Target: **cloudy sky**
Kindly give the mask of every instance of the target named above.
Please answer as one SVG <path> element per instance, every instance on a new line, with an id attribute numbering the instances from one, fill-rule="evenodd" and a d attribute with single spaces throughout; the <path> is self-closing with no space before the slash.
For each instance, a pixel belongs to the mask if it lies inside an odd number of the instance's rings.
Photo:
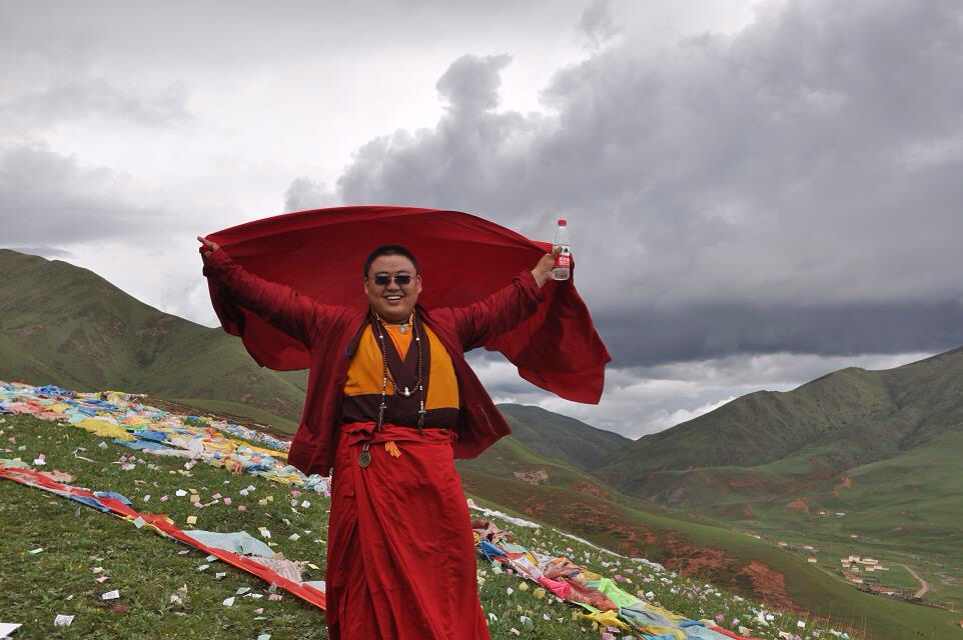
<path id="1" fill-rule="evenodd" d="M 963 345 L 963 6 L 958 0 L 695 0 L 409 1 L 71 3 L 28 1 L 0 2 L 0 245 L 84 265 L 158 309 L 206 324 L 214 324 L 193 236 L 284 211 L 337 204 L 390 203 L 468 210 L 538 239 L 550 239 L 554 217 L 568 217 L 579 266 L 577 283 L 614 358 L 599 407 L 561 402 L 520 381 L 506 362 L 479 358 L 475 365 L 496 400 L 535 403 L 632 437 L 666 428 L 755 389 L 787 389 L 841 366 L 890 367 Z"/>

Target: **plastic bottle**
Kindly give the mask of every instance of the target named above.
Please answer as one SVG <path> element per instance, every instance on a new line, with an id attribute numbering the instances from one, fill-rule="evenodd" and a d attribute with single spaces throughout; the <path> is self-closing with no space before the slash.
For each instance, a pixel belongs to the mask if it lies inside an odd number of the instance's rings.
<path id="1" fill-rule="evenodd" d="M 553 248 L 561 249 L 555 259 L 555 264 L 552 271 L 552 275 L 553 279 L 562 281 L 568 280 L 570 276 L 571 252 L 569 242 L 567 222 L 564 218 L 558 220 Z"/>

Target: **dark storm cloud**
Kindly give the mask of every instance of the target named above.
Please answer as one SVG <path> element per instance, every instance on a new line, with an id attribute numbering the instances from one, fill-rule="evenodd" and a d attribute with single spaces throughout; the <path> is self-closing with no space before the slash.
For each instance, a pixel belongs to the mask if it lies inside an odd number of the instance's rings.
<path id="1" fill-rule="evenodd" d="M 435 130 L 402 131 L 372 140 L 357 151 L 354 162 L 339 179 L 338 187 L 345 202 L 380 202 L 421 203 L 425 206 L 458 209 L 477 209 L 479 203 L 494 203 L 504 196 L 500 206 L 511 211 L 512 203 L 521 204 L 520 194 L 505 188 L 504 177 L 512 150 L 505 148 L 515 141 L 518 154 L 528 154 L 531 140 L 525 138 L 538 127 L 531 119 L 515 113 L 495 113 L 491 111 L 498 103 L 499 73 L 511 60 L 505 55 L 482 57 L 467 55 L 456 60 L 439 80 L 437 89 L 447 104 L 446 114 Z"/>
<path id="2" fill-rule="evenodd" d="M 953 0 L 843 3 L 823 1 L 764 4 L 754 23 L 733 36 L 702 36 L 653 54 L 630 36 L 553 76 L 542 96 L 551 116 L 496 111 L 499 73 L 508 61 L 502 56 L 459 58 L 437 85 L 450 107 L 434 129 L 397 133 L 373 140 L 360 150 L 338 184 L 343 201 L 412 203 L 477 212 L 535 237 L 548 237 L 555 215 L 570 217 L 579 263 L 578 280 L 612 352 L 625 366 L 749 353 L 802 352 L 822 354 L 891 353 L 948 348 L 961 343 L 963 281 L 958 241 L 963 233 L 963 118 L 963 6 Z"/>
<path id="3" fill-rule="evenodd" d="M 636 312 L 633 321 L 627 321 L 625 315 L 604 311 L 594 317 L 600 331 L 617 350 L 613 350 L 615 366 L 649 365 L 678 361 L 698 361 L 726 356 L 733 353 L 754 354 L 784 352 L 825 356 L 917 352 L 935 352 L 963 344 L 963 303 L 959 300 L 914 303 L 842 304 L 824 306 L 782 304 L 765 307 L 738 304 L 694 305 L 667 312 L 645 306 Z"/>

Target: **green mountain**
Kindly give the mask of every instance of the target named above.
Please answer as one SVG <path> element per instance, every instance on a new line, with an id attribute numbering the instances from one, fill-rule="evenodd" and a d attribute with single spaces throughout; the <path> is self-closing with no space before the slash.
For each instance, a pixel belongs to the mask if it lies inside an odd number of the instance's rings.
<path id="1" fill-rule="evenodd" d="M 259 367 L 245 351 L 240 341 L 218 329 L 208 328 L 162 312 L 131 297 L 96 274 L 67 263 L 0 249 L 0 344 L 0 379 L 59 385 L 78 390 L 118 389 L 130 392 L 146 393 L 169 399 L 185 399 L 194 405 L 272 423 L 287 431 L 295 429 L 303 399 L 304 377 L 303 372 L 276 372 Z"/>
<path id="2" fill-rule="evenodd" d="M 535 406 L 500 404 L 498 408 L 506 418 L 512 429 L 512 437 L 537 455 L 563 461 L 583 470 L 590 470 L 601 466 L 633 442 L 618 434 L 593 427 L 573 418 L 560 415 Z"/>
<path id="3" fill-rule="evenodd" d="M 597 471 L 597 475 L 624 491 L 676 506 L 707 506 L 725 501 L 728 495 L 773 497 L 833 484 L 843 472 L 873 463 L 898 458 L 963 427 L 963 349 L 958 349 L 891 370 L 877 371 L 850 368 L 831 373 L 786 393 L 764 391 L 746 395 L 702 416 L 662 432 L 639 439 Z"/>
<path id="4" fill-rule="evenodd" d="M 926 600 L 958 608 L 963 604 L 963 478 L 960 473 L 963 446 L 963 349 L 957 349 L 883 372 L 849 368 L 826 375 L 789 392 L 760 392 L 741 397 L 711 412 L 660 433 L 637 440 L 602 467 L 593 470 L 593 475 L 617 490 L 678 511 L 701 514 L 796 550 L 832 573 L 840 573 L 840 559 L 854 553 L 884 560 L 889 570 L 869 577 L 912 593 L 921 586 L 908 566 L 927 581 Z"/>

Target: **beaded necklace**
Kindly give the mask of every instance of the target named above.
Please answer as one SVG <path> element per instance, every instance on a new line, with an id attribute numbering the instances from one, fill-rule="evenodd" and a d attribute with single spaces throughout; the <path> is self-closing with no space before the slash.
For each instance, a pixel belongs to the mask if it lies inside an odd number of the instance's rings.
<path id="1" fill-rule="evenodd" d="M 384 415 L 387 408 L 387 382 L 391 380 L 396 393 L 400 393 L 406 397 L 410 397 L 413 391 L 406 386 L 401 390 L 394 375 L 391 370 L 388 361 L 385 337 L 386 330 L 382 318 L 373 313 L 372 323 L 373 329 L 377 332 L 378 344 L 382 358 L 383 370 L 383 380 L 381 398 L 378 410 L 378 415 L 375 432 L 381 431 L 384 423 Z M 420 326 L 414 311 L 408 321 L 412 328 L 412 337 L 415 343 L 416 355 L 416 378 L 414 392 L 419 393 L 419 406 L 417 428 L 421 432 L 426 414 L 424 384 L 424 357 Z M 370 442 L 364 442 L 358 462 L 363 469 L 371 463 Z"/>

